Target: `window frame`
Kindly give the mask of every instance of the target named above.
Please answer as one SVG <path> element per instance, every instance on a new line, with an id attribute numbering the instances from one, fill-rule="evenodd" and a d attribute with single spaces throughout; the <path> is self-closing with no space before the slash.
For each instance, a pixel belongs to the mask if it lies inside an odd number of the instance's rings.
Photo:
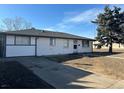
<path id="1" fill-rule="evenodd" d="M 82 47 L 85 47 L 85 40 L 82 40 Z"/>
<path id="2" fill-rule="evenodd" d="M 52 37 L 48 40 L 50 40 L 49 45 L 52 46 L 56 46 L 56 38 L 52 38 Z M 51 41 L 52 41 L 52 42 L 51 43 Z"/>
<path id="3" fill-rule="evenodd" d="M 31 37 L 27 36 L 15 36 L 14 45 L 20 45 L 27 46 L 31 45 Z M 17 43 L 17 38 L 19 37 L 24 38 L 24 37 L 28 38 L 28 43 L 27 44 L 23 44 L 19 43 L 21 44 Z"/>
<path id="4" fill-rule="evenodd" d="M 64 48 L 69 48 L 69 39 L 65 39 L 64 42 Z M 65 45 L 66 42 L 66 47 Z"/>
<path id="5" fill-rule="evenodd" d="M 86 46 L 89 47 L 90 45 L 90 41 L 88 40 L 86 40 Z"/>
<path id="6" fill-rule="evenodd" d="M 90 41 L 88 40 L 82 40 L 82 47 L 89 47 L 90 45 Z"/>

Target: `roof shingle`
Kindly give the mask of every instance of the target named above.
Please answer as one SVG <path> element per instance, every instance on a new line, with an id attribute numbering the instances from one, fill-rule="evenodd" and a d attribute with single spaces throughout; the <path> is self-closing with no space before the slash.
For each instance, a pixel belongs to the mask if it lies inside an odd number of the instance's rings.
<path id="1" fill-rule="evenodd" d="M 0 32 L 2 34 L 14 35 L 18 35 L 31 36 L 45 37 L 51 37 L 62 38 L 75 39 L 81 39 L 90 40 L 94 40 L 89 38 L 79 36 L 66 33 L 62 32 L 57 32 L 44 30 L 40 30 L 32 28 L 33 29 L 28 29 L 24 30 L 14 31 Z"/>

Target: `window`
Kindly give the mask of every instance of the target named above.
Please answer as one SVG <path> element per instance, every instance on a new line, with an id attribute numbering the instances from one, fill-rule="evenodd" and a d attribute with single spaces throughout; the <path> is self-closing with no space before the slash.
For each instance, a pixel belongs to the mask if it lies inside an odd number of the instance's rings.
<path id="1" fill-rule="evenodd" d="M 85 41 L 83 39 L 82 41 L 82 47 L 86 46 L 85 45 Z"/>
<path id="2" fill-rule="evenodd" d="M 56 44 L 56 39 L 54 38 L 50 38 L 50 44 L 51 46 L 55 46 Z"/>
<path id="3" fill-rule="evenodd" d="M 87 40 L 86 42 L 86 46 L 89 47 L 89 41 Z"/>
<path id="4" fill-rule="evenodd" d="M 21 45 L 30 45 L 30 37 L 20 36 L 16 36 L 16 39 L 15 44 L 18 45 L 18 44 Z"/>
<path id="5" fill-rule="evenodd" d="M 89 47 L 89 41 L 87 40 L 82 40 L 82 47 Z"/>
<path id="6" fill-rule="evenodd" d="M 68 48 L 69 46 L 69 40 L 64 40 L 64 48 Z"/>

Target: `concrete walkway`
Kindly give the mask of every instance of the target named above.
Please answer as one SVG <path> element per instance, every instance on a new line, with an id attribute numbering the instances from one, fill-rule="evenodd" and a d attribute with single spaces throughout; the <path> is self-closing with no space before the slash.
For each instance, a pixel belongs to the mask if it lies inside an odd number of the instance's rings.
<path id="1" fill-rule="evenodd" d="M 124 61 L 124 58 L 120 57 L 112 56 L 107 56 L 105 57 L 112 58 L 119 59 L 123 59 Z"/>
<path id="2" fill-rule="evenodd" d="M 124 60 L 124 53 L 119 53 L 121 54 L 117 54 L 108 56 L 105 57 L 117 59 L 121 59 Z"/>
<path id="3" fill-rule="evenodd" d="M 21 58 L 16 58 L 16 60 L 25 66 L 29 69 L 31 70 L 38 76 L 56 88 L 63 89 L 76 88 L 74 89 L 85 88 L 116 88 L 124 88 L 124 81 L 121 81 L 110 79 L 106 77 L 99 75 L 83 70 L 69 66 L 65 65 L 61 63 L 59 63 L 53 62 L 42 57 L 37 58 L 33 57 L 25 57 L 23 58 L 19 57 Z"/>

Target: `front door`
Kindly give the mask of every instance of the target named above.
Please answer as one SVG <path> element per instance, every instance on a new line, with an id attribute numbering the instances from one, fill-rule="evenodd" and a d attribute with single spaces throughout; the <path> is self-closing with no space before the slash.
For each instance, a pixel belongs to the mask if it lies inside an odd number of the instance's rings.
<path id="1" fill-rule="evenodd" d="M 78 44 L 77 40 L 74 40 L 73 43 L 73 51 L 74 53 L 78 53 Z"/>

